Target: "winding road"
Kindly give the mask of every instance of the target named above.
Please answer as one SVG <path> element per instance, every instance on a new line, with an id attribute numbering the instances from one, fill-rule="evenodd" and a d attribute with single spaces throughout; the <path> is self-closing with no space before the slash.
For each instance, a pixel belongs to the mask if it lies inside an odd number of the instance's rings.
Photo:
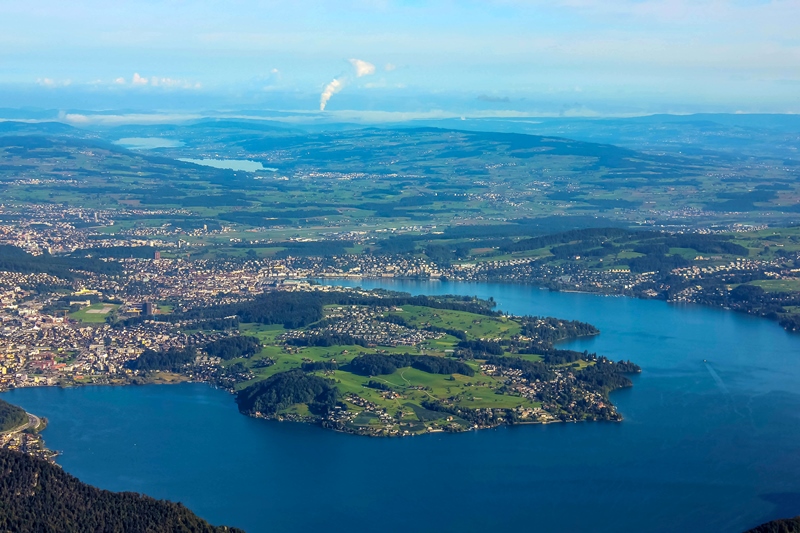
<path id="1" fill-rule="evenodd" d="M 26 413 L 28 418 L 28 422 L 16 428 L 9 430 L 3 433 L 12 434 L 16 434 L 26 430 L 27 429 L 36 429 L 41 423 L 40 418 L 30 413 Z"/>

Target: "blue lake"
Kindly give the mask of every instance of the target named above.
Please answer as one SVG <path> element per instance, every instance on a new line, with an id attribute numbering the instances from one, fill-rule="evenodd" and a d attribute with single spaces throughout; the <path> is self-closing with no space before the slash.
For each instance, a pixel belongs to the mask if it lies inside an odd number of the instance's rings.
<path id="1" fill-rule="evenodd" d="M 788 334 L 773 322 L 715 309 L 572 293 L 553 293 L 526 286 L 381 280 L 357 285 L 432 294 L 455 293 L 494 297 L 502 310 L 518 314 L 540 314 L 587 321 L 601 328 L 601 335 L 565 345 L 638 362 L 644 369 L 632 388 L 611 394 L 626 420 L 621 423 L 552 424 L 400 439 L 354 437 L 305 425 L 249 419 L 238 414 L 231 395 L 201 384 L 134 387 L 37 388 L 12 391 L 2 397 L 50 420 L 44 435 L 49 447 L 64 452 L 59 461 L 67 471 L 92 484 L 112 490 L 131 490 L 180 501 L 211 522 L 238 526 L 250 531 L 503 531 L 740 531 L 772 518 L 800 515 L 800 336 Z"/>
<path id="2" fill-rule="evenodd" d="M 248 160 L 230 159 L 208 159 L 210 158 L 201 159 L 179 158 L 178 161 L 187 162 L 203 166 L 208 166 L 221 169 L 228 169 L 238 171 L 253 172 L 262 171 L 277 172 L 275 168 L 264 167 L 260 162 Z"/>

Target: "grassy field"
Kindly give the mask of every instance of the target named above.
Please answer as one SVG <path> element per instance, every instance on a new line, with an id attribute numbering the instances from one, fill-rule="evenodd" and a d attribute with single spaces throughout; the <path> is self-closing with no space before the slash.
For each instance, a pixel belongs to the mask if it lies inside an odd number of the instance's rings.
<path id="1" fill-rule="evenodd" d="M 157 158 L 145 152 L 130 152 L 93 139 L 52 137 L 52 146 L 30 144 L 20 151 L 18 139 L 0 144 L 0 154 L 9 169 L 26 167 L 25 178 L 53 181 L 47 186 L 23 184 L 14 170 L 0 171 L 0 181 L 6 183 L 5 200 L 23 203 L 61 203 L 74 207 L 124 209 L 128 208 L 178 210 L 182 213 L 115 218 L 115 226 L 101 226 L 98 232 L 112 234 L 137 226 L 202 227 L 203 223 L 226 224 L 235 230 L 228 235 L 184 236 L 187 241 L 199 240 L 211 245 L 225 243 L 230 237 L 244 240 L 285 239 L 295 236 L 319 236 L 332 230 L 393 229 L 418 225 L 498 224 L 486 221 L 569 215 L 625 220 L 650 217 L 653 209 L 705 208 L 707 217 L 718 224 L 763 219 L 791 222 L 800 191 L 792 169 L 781 166 L 751 166 L 735 158 L 690 156 L 674 152 L 668 159 L 643 153 L 620 155 L 615 147 L 528 136 L 509 138 L 504 134 L 439 130 L 351 130 L 329 133 L 328 142 L 319 142 L 317 134 L 253 131 L 241 123 L 207 129 L 201 125 L 170 132 L 184 141 L 183 147 L 162 150 Z M 191 158 L 209 149 L 222 156 L 281 160 L 279 172 L 253 180 L 252 175 L 182 163 L 177 158 Z M 275 152 L 264 150 L 274 136 L 283 140 L 289 135 L 293 141 Z M 779 182 L 787 185 L 778 192 L 752 194 L 757 188 Z M 255 253 L 264 257 L 279 251 L 279 246 L 257 245 Z M 473 256 L 492 254 L 487 246 L 473 246 Z M 232 136 L 242 140 L 230 148 L 237 153 L 224 154 Z M 214 250 L 209 255 L 243 253 L 231 246 L 230 251 Z M 528 256 L 548 255 L 544 250 L 524 252 Z M 152 125 L 153 135 L 159 135 L 159 125 Z M 719 173 L 736 176 L 722 181 Z M 361 252 L 360 245 L 348 251 Z"/>
<path id="2" fill-rule="evenodd" d="M 87 323 L 101 323 L 105 322 L 107 316 L 118 309 L 120 305 L 107 303 L 96 303 L 69 314 L 72 319 Z"/>
<path id="3" fill-rule="evenodd" d="M 519 324 L 504 317 L 490 317 L 452 310 L 445 310 L 414 306 L 404 306 L 402 311 L 394 311 L 389 314 L 401 316 L 409 322 L 417 326 L 429 325 L 442 328 L 453 329 L 465 332 L 469 336 L 475 338 L 507 338 L 514 335 L 519 334 L 520 328 Z"/>
<path id="4" fill-rule="evenodd" d="M 236 386 L 240 389 L 278 373 L 300 367 L 305 361 L 337 361 L 340 369 L 333 371 L 317 371 L 317 375 L 333 380 L 343 396 L 351 393 L 377 405 L 392 416 L 402 420 L 402 427 L 414 432 L 425 432 L 428 424 L 435 422 L 440 425 L 452 422 L 450 415 L 426 410 L 421 406 L 424 401 L 450 399 L 457 405 L 470 409 L 493 408 L 539 407 L 538 403 L 520 397 L 498 393 L 504 379 L 483 375 L 480 370 L 480 359 L 466 363 L 475 371 L 475 376 L 433 374 L 409 367 L 399 369 L 391 374 L 369 377 L 358 375 L 348 371 L 347 363 L 360 354 L 423 353 L 445 356 L 454 350 L 459 340 L 449 334 L 440 339 L 428 341 L 419 346 L 371 347 L 344 345 L 325 347 L 304 347 L 284 346 L 276 337 L 287 331 L 280 325 L 241 324 L 240 329 L 243 334 L 257 336 L 264 345 L 261 352 L 250 358 L 225 361 L 224 366 L 241 363 L 250 368 L 256 377 Z M 406 306 L 385 314 L 401 315 L 406 321 L 418 327 L 434 326 L 464 331 L 469 339 L 490 339 L 509 338 L 518 334 L 521 328 L 520 323 L 505 317 L 493 317 L 458 311 L 436 309 L 418 306 Z M 372 413 L 365 413 L 361 407 L 350 405 L 349 409 L 360 414 L 350 423 L 356 426 L 380 426 L 384 424 Z M 385 392 L 366 386 L 370 379 L 385 384 L 399 396 L 393 397 Z M 307 407 L 296 405 L 285 410 L 283 414 L 307 415 Z M 276 363 L 259 369 L 259 361 L 269 357 Z M 532 361 L 542 360 L 538 355 L 523 355 L 522 358 Z M 337 306 L 328 306 L 328 311 Z"/>
<path id="5" fill-rule="evenodd" d="M 758 280 L 747 283 L 749 284 L 758 286 L 769 292 L 793 292 L 800 291 L 800 279 L 786 279 L 784 280 Z"/>

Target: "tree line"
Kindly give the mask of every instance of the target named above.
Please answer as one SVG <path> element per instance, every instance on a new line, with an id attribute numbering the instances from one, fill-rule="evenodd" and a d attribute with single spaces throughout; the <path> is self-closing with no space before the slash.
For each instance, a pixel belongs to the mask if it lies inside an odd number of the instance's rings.
<path id="1" fill-rule="evenodd" d="M 224 337 L 206 344 L 203 348 L 209 356 L 218 357 L 224 360 L 228 360 L 241 357 L 251 357 L 261 350 L 262 345 L 259 339 L 253 336 L 245 336 L 236 336 Z"/>
<path id="2" fill-rule="evenodd" d="M 410 294 L 384 291 L 379 294 L 369 295 L 362 295 L 344 291 L 316 292 L 296 292 L 274 291 L 258 296 L 250 301 L 195 309 L 182 313 L 167 314 L 161 319 L 171 321 L 219 318 L 235 316 L 242 322 L 252 322 L 264 324 L 281 324 L 288 329 L 294 329 L 306 326 L 323 319 L 323 306 L 328 305 L 358 305 L 387 307 L 409 305 L 421 306 L 439 309 L 464 311 L 489 316 L 500 316 L 499 312 L 493 310 L 494 302 L 467 296 L 411 296 Z"/>
<path id="3" fill-rule="evenodd" d="M 236 400 L 240 412 L 247 414 L 254 414 L 258 412 L 268 416 L 273 416 L 279 411 L 295 404 L 303 403 L 307 404 L 311 413 L 322 414 L 329 412 L 338 402 L 340 394 L 334 383 L 330 380 L 307 373 L 299 369 L 295 369 L 276 374 L 262 381 L 253 384 L 238 392 Z"/>
<path id="4" fill-rule="evenodd" d="M 91 272 L 108 275 L 118 275 L 123 273 L 122 266 L 118 263 L 110 261 L 104 261 L 94 258 L 58 256 L 50 255 L 47 251 L 36 257 L 13 245 L 0 245 L 0 271 L 16 272 L 24 274 L 43 273 L 69 280 L 81 277 L 80 271 Z"/>
<path id="5" fill-rule="evenodd" d="M 179 532 L 190 533 L 245 533 L 239 529 L 213 526 L 195 515 L 183 505 L 130 492 L 117 493 L 99 489 L 81 482 L 54 464 L 10 450 L 0 448 L 0 531 L 13 531 L 19 533 L 57 533 L 66 531 L 78 533 L 137 531 L 156 533 Z"/>
<path id="6" fill-rule="evenodd" d="M 0 432 L 7 431 L 21 426 L 27 422 L 28 418 L 25 410 L 17 406 L 0 399 Z"/>
<path id="7" fill-rule="evenodd" d="M 468 376 L 474 376 L 475 372 L 470 366 L 460 361 L 443 357 L 407 354 L 391 354 L 387 355 L 375 354 L 364 354 L 353 359 L 347 366 L 348 371 L 358 375 L 367 376 L 372 376 L 392 374 L 400 368 L 411 367 L 432 374 L 452 374 L 456 373 Z"/>

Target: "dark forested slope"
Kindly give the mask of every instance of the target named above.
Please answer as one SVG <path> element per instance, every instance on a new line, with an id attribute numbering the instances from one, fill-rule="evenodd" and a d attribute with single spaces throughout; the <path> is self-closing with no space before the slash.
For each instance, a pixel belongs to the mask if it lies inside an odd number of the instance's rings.
<path id="1" fill-rule="evenodd" d="M 243 533 L 233 528 L 212 526 L 195 515 L 183 505 L 128 492 L 116 493 L 99 489 L 83 483 L 57 466 L 16 452 L 0 449 L 0 531 L 29 532 L 180 532 L 204 533 L 219 532 Z"/>
<path id="2" fill-rule="evenodd" d="M 0 432 L 10 430 L 21 426 L 27 422 L 28 418 L 24 409 L 4 401 L 0 399 Z"/>
<path id="3" fill-rule="evenodd" d="M 747 531 L 746 533 L 800 533 L 800 516 L 789 519 L 774 520 Z"/>

